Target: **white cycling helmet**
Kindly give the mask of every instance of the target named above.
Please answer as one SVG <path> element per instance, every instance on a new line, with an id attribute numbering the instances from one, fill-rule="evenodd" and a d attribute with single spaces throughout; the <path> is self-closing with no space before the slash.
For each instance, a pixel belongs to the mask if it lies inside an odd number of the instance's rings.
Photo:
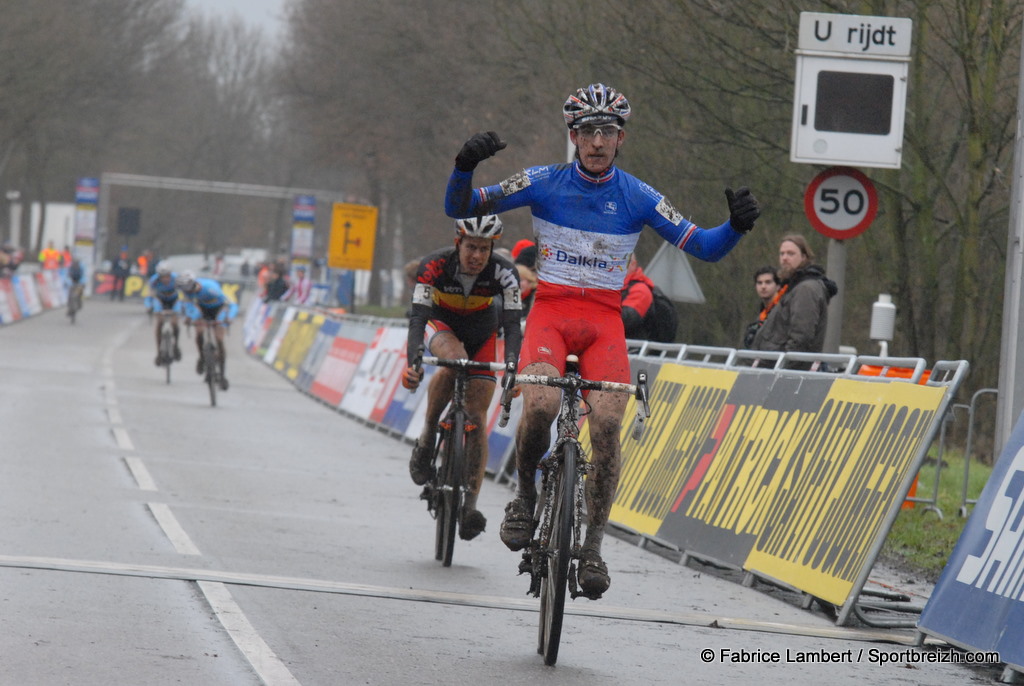
<path id="1" fill-rule="evenodd" d="M 176 280 L 176 286 L 183 291 L 188 292 L 192 290 L 196 283 L 195 278 L 193 273 L 188 270 L 177 275 Z"/>
<path id="2" fill-rule="evenodd" d="M 172 274 L 172 269 L 170 265 L 166 261 L 162 261 L 157 264 L 156 269 L 156 273 L 160 276 L 167 276 Z"/>
<path id="3" fill-rule="evenodd" d="M 456 234 L 459 238 L 464 237 L 485 238 L 493 240 L 497 240 L 502 235 L 503 225 L 500 219 L 495 215 L 483 215 L 483 216 L 457 220 L 455 224 Z"/>
<path id="4" fill-rule="evenodd" d="M 631 108 L 625 96 L 613 88 L 600 83 L 596 83 L 579 89 L 567 99 L 563 106 L 563 115 L 568 128 L 573 129 L 586 124 L 598 124 L 615 123 L 623 127 L 631 114 Z"/>

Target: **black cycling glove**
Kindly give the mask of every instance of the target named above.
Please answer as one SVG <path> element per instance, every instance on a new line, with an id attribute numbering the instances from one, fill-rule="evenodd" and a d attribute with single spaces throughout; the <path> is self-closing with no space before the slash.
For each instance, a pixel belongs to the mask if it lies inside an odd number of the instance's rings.
<path id="1" fill-rule="evenodd" d="M 756 199 L 747 187 L 741 187 L 734 193 L 731 188 L 726 188 L 725 192 L 730 210 L 730 223 L 735 230 L 745 234 L 752 229 L 755 221 L 759 216 L 760 210 Z"/>
<path id="2" fill-rule="evenodd" d="M 504 149 L 507 144 L 499 139 L 498 133 L 492 132 L 474 134 L 463 146 L 455 160 L 456 169 L 466 172 L 473 171 L 478 163 L 494 155 L 500 150 Z"/>

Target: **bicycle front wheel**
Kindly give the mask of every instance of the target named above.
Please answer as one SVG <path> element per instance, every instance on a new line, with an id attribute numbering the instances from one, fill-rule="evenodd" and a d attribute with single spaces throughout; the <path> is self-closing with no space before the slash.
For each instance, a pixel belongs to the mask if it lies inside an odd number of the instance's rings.
<path id="1" fill-rule="evenodd" d="M 436 557 L 446 567 L 451 566 L 455 542 L 455 535 L 462 509 L 465 472 L 465 419 L 460 413 L 452 418 L 450 429 L 443 439 L 438 479 L 441 490 L 440 504 L 436 520 Z"/>
<path id="2" fill-rule="evenodd" d="M 562 467 L 549 476 L 548 496 L 554 498 L 551 510 L 550 540 L 546 550 L 546 572 L 541 581 L 541 604 L 538 652 L 542 654 L 546 665 L 554 665 L 558 655 L 568 580 L 568 573 L 572 552 L 573 521 L 575 514 L 575 478 L 578 453 L 575 445 L 568 443 L 562 447 Z"/>
<path id="3" fill-rule="evenodd" d="M 163 365 L 165 366 L 166 378 L 166 383 L 171 384 L 171 366 L 173 359 L 173 334 L 169 331 L 165 329 L 162 333 L 160 353 Z"/>

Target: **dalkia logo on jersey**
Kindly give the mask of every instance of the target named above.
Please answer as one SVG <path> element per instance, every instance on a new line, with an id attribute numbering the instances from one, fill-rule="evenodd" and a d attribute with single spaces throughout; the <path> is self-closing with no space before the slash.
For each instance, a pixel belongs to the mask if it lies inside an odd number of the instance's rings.
<path id="1" fill-rule="evenodd" d="M 555 250 L 553 256 L 556 262 L 562 262 L 567 264 L 605 270 L 610 270 L 611 266 L 607 261 L 597 258 L 592 258 L 579 255 L 572 255 L 562 250 Z"/>

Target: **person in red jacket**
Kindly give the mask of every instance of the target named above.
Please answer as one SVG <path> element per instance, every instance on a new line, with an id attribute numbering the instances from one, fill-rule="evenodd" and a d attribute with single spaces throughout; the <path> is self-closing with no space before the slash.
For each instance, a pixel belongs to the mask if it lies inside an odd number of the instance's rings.
<path id="1" fill-rule="evenodd" d="M 653 306 L 653 289 L 655 284 L 643 271 L 633 254 L 629 261 L 623 287 L 621 291 L 621 315 L 627 339 L 648 340 L 651 334 L 647 325 L 648 314 Z"/>

